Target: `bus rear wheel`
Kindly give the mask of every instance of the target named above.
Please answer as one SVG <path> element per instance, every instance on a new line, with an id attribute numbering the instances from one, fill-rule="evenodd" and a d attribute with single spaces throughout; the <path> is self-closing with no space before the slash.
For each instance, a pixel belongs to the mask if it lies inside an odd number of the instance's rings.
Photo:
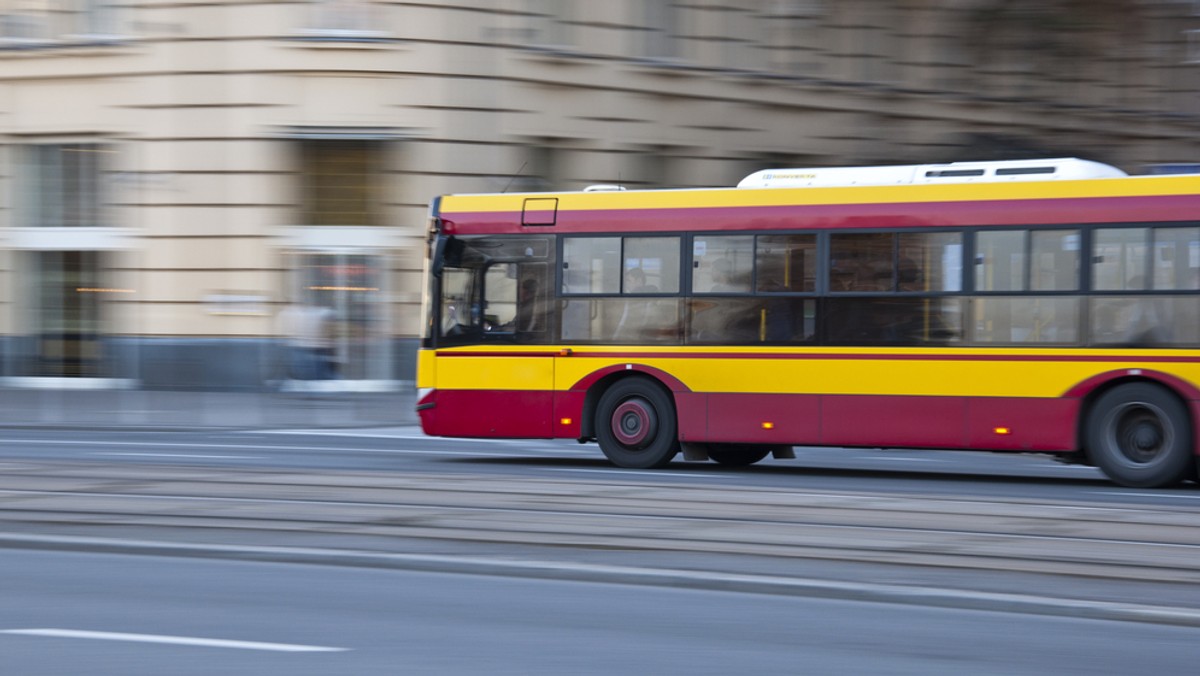
<path id="1" fill-rule="evenodd" d="M 673 403 L 669 394 L 661 387 L 645 378 L 638 377 L 621 380 L 606 391 L 599 401 L 596 419 L 596 437 L 602 451 L 609 460 L 620 467 L 642 469 L 663 467 L 670 462 L 680 449 L 677 437 L 677 421 Z"/>
<path id="2" fill-rule="evenodd" d="M 1110 479 L 1124 486 L 1146 488 L 1174 485 L 1189 477 L 1195 470 L 1190 419 L 1184 404 L 1170 392 L 1156 385 L 1145 383 L 1134 383 L 1119 386 L 1103 394 L 1096 402 L 1088 418 L 1088 451 L 1092 460 Z"/>
<path id="3" fill-rule="evenodd" d="M 736 467 L 752 465 L 762 460 L 772 453 L 775 447 L 770 445 L 744 444 L 708 444 L 706 448 L 710 459 L 722 465 Z"/>

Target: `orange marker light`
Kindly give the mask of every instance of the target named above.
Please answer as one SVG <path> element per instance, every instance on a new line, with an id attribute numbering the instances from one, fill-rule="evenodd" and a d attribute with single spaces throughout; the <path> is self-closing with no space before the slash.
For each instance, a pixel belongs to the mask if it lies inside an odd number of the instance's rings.
<path id="1" fill-rule="evenodd" d="M 560 422 L 561 422 L 562 425 L 567 426 L 572 424 L 572 419 L 570 418 L 562 418 Z"/>
<path id="2" fill-rule="evenodd" d="M 1011 435 L 1012 432 L 1010 428 L 1006 427 L 994 427 L 994 433 L 998 435 Z"/>
<path id="3" fill-rule="evenodd" d="M 763 422 L 762 424 L 762 428 L 766 430 L 769 430 L 774 429 L 775 425 L 773 422 Z"/>

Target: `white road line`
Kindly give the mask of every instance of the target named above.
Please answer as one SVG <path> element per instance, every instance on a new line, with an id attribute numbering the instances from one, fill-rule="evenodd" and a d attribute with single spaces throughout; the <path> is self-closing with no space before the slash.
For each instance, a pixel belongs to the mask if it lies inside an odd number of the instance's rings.
<path id="1" fill-rule="evenodd" d="M 345 429 L 291 429 L 249 430 L 244 433 L 251 434 L 292 435 L 303 436 L 320 436 L 382 438 L 431 441 L 438 442 L 461 442 L 465 441 L 495 444 L 521 444 L 530 442 L 525 439 L 457 437 L 445 437 L 429 436 L 419 432 L 419 428 L 412 428 L 414 432 L 392 431 L 370 431 L 347 428 Z"/>
<path id="2" fill-rule="evenodd" d="M 652 479 L 659 477 L 711 478 L 724 479 L 732 479 L 737 477 L 719 474 L 701 473 L 668 472 L 659 470 L 645 471 L 626 469 L 588 469 L 566 468 L 545 468 L 545 471 L 558 472 L 617 474 L 627 477 L 643 477 Z"/>
<path id="3" fill-rule="evenodd" d="M 477 456 L 484 454 L 505 454 L 509 452 L 496 449 L 480 449 L 476 451 L 441 450 L 394 448 L 375 449 L 365 448 L 256 444 L 237 444 L 194 442 L 196 443 L 112 441 L 88 440 L 0 439 L 0 445 L 15 445 L 24 444 L 35 445 L 145 447 L 160 448 L 170 448 L 174 447 L 243 450 L 279 451 L 340 452 L 350 453 L 377 454 L 383 453 L 402 454 L 452 455 Z M 587 448 L 578 448 L 572 445 L 565 444 L 559 448 L 544 446 L 540 448 L 527 447 L 523 449 L 513 449 L 541 453 L 589 453 Z M 456 439 L 459 443 L 471 443 L 479 440 L 468 440 Z M 592 447 L 590 453 L 599 453 L 596 448 Z"/>
<path id="4" fill-rule="evenodd" d="M 0 495 L 20 495 L 62 497 L 66 496 L 112 498 L 139 500 L 169 500 L 185 502 L 214 503 L 288 504 L 361 507 L 383 506 L 396 507 L 394 503 L 363 501 L 346 501 L 269 498 L 183 496 L 185 495 L 159 494 L 111 493 L 84 491 L 59 491 L 0 489 Z M 406 505 L 414 509 L 441 509 L 445 507 L 434 505 Z M 466 507 L 457 509 L 467 509 L 497 511 L 490 508 L 476 508 Z M 529 510 L 511 510 L 522 512 Z"/>
<path id="5" fill-rule="evenodd" d="M 157 635 L 43 628 L 35 629 L 20 629 L 0 630 L 0 633 L 33 636 L 120 641 L 225 648 L 286 652 L 342 652 L 350 650 L 345 648 L 305 645 L 257 642 L 163 635 Z"/>
<path id="6" fill-rule="evenodd" d="M 242 459 L 261 459 L 261 456 L 225 455 L 176 454 L 166 453 L 124 452 L 95 452 L 90 455 L 103 456 L 116 456 L 149 457 L 186 458 L 201 459 L 225 459 L 229 460 Z"/>
<path id="7" fill-rule="evenodd" d="M 1099 493 L 1103 495 L 1116 495 L 1146 498 L 1176 498 L 1192 500 L 1196 500 L 1200 499 L 1200 495 L 1175 493 L 1169 492 L 1141 492 L 1119 491 L 1100 491 Z"/>

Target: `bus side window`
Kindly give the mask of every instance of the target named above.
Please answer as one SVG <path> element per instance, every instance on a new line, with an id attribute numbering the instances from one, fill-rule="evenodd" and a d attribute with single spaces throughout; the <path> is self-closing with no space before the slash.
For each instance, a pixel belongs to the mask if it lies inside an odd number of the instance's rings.
<path id="1" fill-rule="evenodd" d="M 623 242 L 623 253 L 622 268 L 624 276 L 621 294 L 674 294 L 680 292 L 680 237 L 624 237 Z"/>
<path id="2" fill-rule="evenodd" d="M 516 303 L 516 311 L 513 321 L 513 329 L 519 339 L 531 340 L 546 334 L 552 326 L 552 320 L 554 315 L 548 295 L 551 288 L 549 273 L 551 268 L 544 264 L 530 264 L 521 266 L 518 276 L 518 289 Z"/>
<path id="3" fill-rule="evenodd" d="M 1030 274 L 1030 291 L 1075 291 L 1079 290 L 1080 262 L 1080 235 L 1078 230 L 1051 230 L 1030 232 L 1031 265 Z"/>
<path id="4" fill-rule="evenodd" d="M 987 291 L 1010 292 L 1026 290 L 1026 276 L 1027 264 L 1025 247 L 1027 231 L 986 231 L 976 234 L 975 259 L 975 287 L 977 291 Z"/>
<path id="5" fill-rule="evenodd" d="M 697 235 L 693 240 L 693 252 L 692 293 L 749 293 L 752 289 L 751 284 L 753 263 L 754 237 L 746 235 Z"/>
<path id="6" fill-rule="evenodd" d="M 1184 228 L 1158 228 L 1154 230 L 1152 263 L 1153 269 L 1152 281 L 1154 290 L 1200 290 L 1200 228 L 1186 227 Z"/>
<path id="7" fill-rule="evenodd" d="M 831 267 L 830 278 L 831 290 L 837 292 L 885 292 L 894 290 L 895 279 L 893 264 L 894 235 L 890 233 L 839 233 L 831 236 Z"/>
<path id="8" fill-rule="evenodd" d="M 796 234 L 794 235 L 759 235 L 756 239 L 755 257 L 756 277 L 756 291 L 761 292 L 773 293 L 782 292 L 816 292 L 816 236 L 811 234 Z"/>

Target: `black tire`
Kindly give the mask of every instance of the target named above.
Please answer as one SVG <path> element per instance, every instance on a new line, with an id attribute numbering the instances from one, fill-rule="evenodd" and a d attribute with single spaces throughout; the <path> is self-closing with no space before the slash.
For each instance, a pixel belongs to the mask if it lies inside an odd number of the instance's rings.
<path id="1" fill-rule="evenodd" d="M 710 459 L 722 465 L 736 467 L 752 465 L 764 459 L 774 450 L 774 446 L 768 445 L 746 444 L 708 444 L 707 448 Z"/>
<path id="2" fill-rule="evenodd" d="M 1190 417 L 1183 402 L 1162 387 L 1147 383 L 1133 383 L 1119 386 L 1105 393 L 1095 402 L 1087 421 L 1087 445 L 1090 458 L 1111 480 L 1124 486 L 1145 488 L 1175 485 L 1194 473 L 1193 433 Z"/>
<path id="3" fill-rule="evenodd" d="M 668 392 L 654 382 L 640 377 L 622 379 L 606 391 L 599 401 L 595 421 L 596 437 L 602 451 L 609 460 L 619 467 L 642 469 L 657 468 L 667 465 L 680 450 L 677 434 L 677 421 L 672 399 Z"/>

